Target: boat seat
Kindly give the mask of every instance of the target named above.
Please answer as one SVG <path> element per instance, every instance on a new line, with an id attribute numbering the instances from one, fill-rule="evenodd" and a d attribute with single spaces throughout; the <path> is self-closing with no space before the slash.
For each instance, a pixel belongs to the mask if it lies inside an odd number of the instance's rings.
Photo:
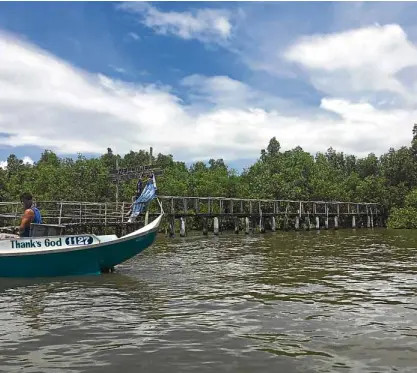
<path id="1" fill-rule="evenodd" d="M 30 227 L 30 236 L 33 237 L 38 237 L 55 236 L 59 236 L 63 234 L 65 226 L 56 224 L 41 224 L 31 223 Z"/>

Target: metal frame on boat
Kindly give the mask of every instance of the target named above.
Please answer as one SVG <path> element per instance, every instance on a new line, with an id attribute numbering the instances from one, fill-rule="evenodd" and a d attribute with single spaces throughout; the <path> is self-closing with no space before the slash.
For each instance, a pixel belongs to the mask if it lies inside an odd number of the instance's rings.
<path id="1" fill-rule="evenodd" d="M 143 227 L 119 238 L 115 235 L 96 235 L 92 234 L 74 235 L 60 235 L 0 240 L 0 277 L 39 277 L 85 275 L 92 275 L 110 271 L 117 265 L 130 259 L 143 251 L 154 243 L 164 212 L 161 202 L 156 198 L 160 207 L 160 213 L 158 217 Z"/>

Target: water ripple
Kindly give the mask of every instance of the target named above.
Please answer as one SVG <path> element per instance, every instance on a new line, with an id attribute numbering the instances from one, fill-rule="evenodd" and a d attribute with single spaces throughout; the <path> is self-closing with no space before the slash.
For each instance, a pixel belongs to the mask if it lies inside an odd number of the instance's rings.
<path id="1" fill-rule="evenodd" d="M 122 369 L 128 372 L 140 369 L 161 372 L 169 367 L 170 371 L 187 372 L 204 371 L 235 372 L 252 372 L 258 369 L 267 372 L 414 372 L 417 364 L 416 326 L 417 292 L 415 281 L 417 270 L 416 234 L 411 232 L 391 232 L 384 230 L 359 230 L 353 231 L 303 232 L 280 232 L 258 236 L 226 235 L 218 237 L 190 237 L 171 240 L 159 239 L 156 245 L 142 255 L 119 267 L 116 274 L 94 277 L 45 280 L 2 280 L 0 287 L 0 372 L 111 372 Z"/>

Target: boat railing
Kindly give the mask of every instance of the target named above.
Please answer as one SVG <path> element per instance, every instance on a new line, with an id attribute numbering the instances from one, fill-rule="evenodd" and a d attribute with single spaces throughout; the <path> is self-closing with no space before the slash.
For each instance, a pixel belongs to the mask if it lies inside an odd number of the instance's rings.
<path id="1" fill-rule="evenodd" d="M 40 209 L 42 216 L 44 226 L 51 225 L 67 226 L 74 225 L 108 225 L 123 224 L 127 222 L 130 216 L 131 207 L 132 203 L 126 202 L 90 202 L 68 201 L 35 201 L 34 205 Z M 7 230 L 7 228 L 14 228 L 18 226 L 23 213 L 21 204 L 16 202 L 0 202 L 0 226 Z M 148 204 L 146 210 L 136 219 L 139 221 L 144 220 L 145 212 L 148 211 L 148 215 L 159 215 L 163 209 L 160 199 L 154 199 Z"/>

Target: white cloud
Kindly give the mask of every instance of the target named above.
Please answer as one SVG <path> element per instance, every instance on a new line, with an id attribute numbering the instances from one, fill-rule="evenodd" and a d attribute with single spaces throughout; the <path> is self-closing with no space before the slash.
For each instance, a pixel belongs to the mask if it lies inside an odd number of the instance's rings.
<path id="1" fill-rule="evenodd" d="M 205 42 L 221 42 L 228 39 L 231 35 L 232 29 L 229 12 L 223 10 L 213 9 L 198 9 L 193 11 L 179 12 L 169 11 L 171 12 L 163 12 L 152 6 L 146 3 L 138 2 L 126 2 L 119 5 L 118 8 L 130 12 L 141 15 L 143 18 L 142 23 L 156 32 L 163 35 L 172 34 L 184 39 L 196 39 Z"/>
<path id="2" fill-rule="evenodd" d="M 132 38 L 133 40 L 138 41 L 141 39 L 139 35 L 134 32 L 130 32 L 129 31 L 128 36 Z"/>
<path id="3" fill-rule="evenodd" d="M 24 156 L 23 160 L 22 158 L 23 164 L 27 164 L 32 165 L 34 164 L 34 161 L 28 156 Z M 0 161 L 0 168 L 5 169 L 7 169 L 7 164 L 8 164 L 7 160 L 5 161 Z"/>
<path id="4" fill-rule="evenodd" d="M 193 74 L 182 79 L 181 84 L 188 89 L 188 95 L 194 105 L 204 109 L 213 108 L 217 109 L 224 108 L 242 109 L 243 110 L 254 108 L 262 108 L 266 110 L 273 110 L 278 111 L 285 110 L 286 113 L 299 111 L 299 108 L 294 106 L 291 101 L 265 93 L 255 89 L 244 83 L 226 76 L 218 76 L 208 77 L 197 74 Z"/>
<path id="5" fill-rule="evenodd" d="M 401 96 L 404 100 L 415 101 L 415 90 L 408 87 L 399 80 L 397 74 L 407 68 L 417 66 L 417 48 L 409 41 L 405 32 L 399 25 L 391 24 L 382 26 L 375 25 L 328 35 L 315 35 L 302 38 L 288 49 L 285 54 L 286 59 L 298 63 L 308 70 L 312 78 L 312 82 L 318 89 L 331 94 L 339 94 L 352 92 L 356 94 L 366 92 L 387 92 Z"/>
<path id="6" fill-rule="evenodd" d="M 128 73 L 126 69 L 122 67 L 120 67 L 114 66 L 110 64 L 109 67 L 113 69 L 114 71 L 119 73 L 124 74 Z"/>
<path id="7" fill-rule="evenodd" d="M 301 63 L 309 68 L 329 71 L 333 71 L 343 69 L 354 70 L 359 69 L 365 66 L 372 67 L 391 75 L 403 68 L 415 64 L 417 59 L 417 52 L 415 47 L 407 39 L 406 35 L 399 25 L 388 25 L 382 26 L 376 25 L 369 27 L 345 31 L 340 33 L 316 36 L 304 37 L 296 44 L 289 49 L 287 53 L 287 58 Z M 381 54 L 387 57 L 383 60 L 379 60 Z"/>
<path id="8" fill-rule="evenodd" d="M 322 100 L 321 107 L 309 112 L 302 107 L 288 111 L 289 102 L 253 89 L 249 86 L 226 76 L 210 77 L 192 75 L 181 81 L 192 99 L 186 104 L 171 92 L 170 88 L 153 85 L 135 85 L 82 71 L 48 53 L 8 35 L 0 33 L 0 132 L 12 135 L 7 137 L 0 137 L 0 145 L 18 146 L 35 145 L 53 150 L 60 154 L 93 152 L 102 153 L 109 147 L 122 154 L 131 150 L 146 149 L 152 145 L 156 152 L 173 153 L 176 159 L 193 160 L 211 157 L 222 157 L 232 159 L 256 157 L 272 136 L 277 136 L 284 149 L 300 145 L 309 151 L 324 150 L 331 146 L 348 153 L 365 154 L 371 151 L 378 153 L 384 152 L 391 146 L 399 146 L 409 143 L 416 112 L 408 110 L 380 108 L 374 105 L 329 97 Z"/>
<path id="9" fill-rule="evenodd" d="M 26 156 L 22 159 L 22 160 L 24 164 L 28 164 L 33 165 L 34 163 L 34 162 L 30 157 Z"/>

